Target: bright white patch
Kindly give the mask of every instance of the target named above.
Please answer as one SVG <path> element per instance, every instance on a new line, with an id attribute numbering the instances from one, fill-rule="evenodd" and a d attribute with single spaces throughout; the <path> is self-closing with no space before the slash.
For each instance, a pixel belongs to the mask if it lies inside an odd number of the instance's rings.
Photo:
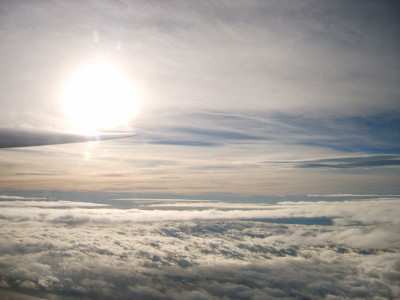
<path id="1" fill-rule="evenodd" d="M 93 134 L 100 130 L 113 129 L 117 127 L 128 126 L 130 120 L 136 115 L 138 110 L 139 92 L 135 83 L 123 75 L 117 67 L 109 63 L 101 62 L 86 65 L 76 70 L 69 78 L 64 86 L 62 94 L 62 102 L 64 111 L 72 129 L 84 133 Z"/>

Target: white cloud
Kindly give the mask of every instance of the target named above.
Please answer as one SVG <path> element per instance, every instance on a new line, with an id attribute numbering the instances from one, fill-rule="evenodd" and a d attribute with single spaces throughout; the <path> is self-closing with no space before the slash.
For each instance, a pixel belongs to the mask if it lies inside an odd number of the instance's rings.
<path id="1" fill-rule="evenodd" d="M 4 200 L 2 199 L 9 200 L 44 200 L 47 198 L 39 197 L 24 197 L 20 196 L 6 195 L 0 195 L 0 200 Z"/>
<path id="2" fill-rule="evenodd" d="M 1 214 L 3 219 L 16 220 L 28 220 L 61 223 L 87 222 L 104 223 L 131 223 L 163 221 L 207 220 L 224 219 L 301 218 L 318 218 L 322 217 L 335 219 L 338 224 L 359 224 L 370 225 L 383 223 L 395 225 L 400 224 L 400 203 L 398 199 L 382 198 L 378 200 L 331 202 L 324 201 L 316 202 L 281 202 L 275 205 L 249 204 L 213 202 L 189 202 L 164 199 L 172 203 L 156 204 L 141 204 L 140 208 L 126 209 L 111 208 L 106 205 L 88 203 L 61 201 L 44 202 L 26 201 L 3 202 Z M 192 209 L 188 210 L 178 209 L 179 207 Z M 57 209 L 63 207 L 69 209 Z"/>
<path id="3" fill-rule="evenodd" d="M 314 226 L 271 224 L 250 221 L 219 221 L 164 222 L 128 224 L 85 224 L 70 226 L 59 224 L 27 222 L 22 223 L 9 221 L 0 234 L 0 277 L 8 286 L 23 288 L 27 293 L 31 290 L 80 297 L 106 297 L 113 299 L 132 297 L 139 299 L 183 299 L 200 297 L 233 299 L 299 297 L 365 297 L 379 296 L 385 298 L 395 297 L 399 293 L 396 282 L 399 248 L 381 250 L 349 245 L 331 237 L 349 229 L 338 226 Z M 312 243 L 306 240 L 311 236 L 316 240 Z M 362 237 L 356 230 L 352 235 Z"/>
<path id="4" fill-rule="evenodd" d="M 46 293 L 82 297 L 106 297 L 113 299 L 132 297 L 139 299 L 215 299 L 223 297 L 227 299 L 272 299 L 286 297 L 333 298 L 365 298 L 374 297 L 393 298 L 400 294 L 396 284 L 399 274 L 397 265 L 400 253 L 400 241 L 397 233 L 400 229 L 398 219 L 399 201 L 392 199 L 334 202 L 287 202 L 271 205 L 260 205 L 260 210 L 250 209 L 248 203 L 235 203 L 232 208 L 230 203 L 197 201 L 184 203 L 193 205 L 182 210 L 166 207 L 162 209 L 153 207 L 151 202 L 138 209 L 120 209 L 107 206 L 97 207 L 89 203 L 61 201 L 5 201 L 1 211 L 0 254 L 0 277 L 3 287 L 30 292 Z M 295 218 L 322 218 L 334 218 L 335 222 L 329 226 L 293 224 L 288 224 Z M 179 205 L 180 200 L 164 200 L 163 204 Z M 273 224 L 275 218 L 283 218 L 283 223 Z"/>
<path id="5" fill-rule="evenodd" d="M 55 201 L 51 200 L 47 201 L 38 201 L 37 200 L 41 200 L 46 198 L 31 198 L 19 197 L 17 198 L 4 198 L 7 199 L 17 199 L 17 201 L 0 201 L 0 207 L 14 207 L 18 208 L 29 207 L 55 208 L 66 208 L 70 207 L 74 208 L 81 207 L 106 207 L 110 205 L 94 203 L 86 202 L 74 202 L 61 200 Z M 23 198 L 26 201 L 18 201 Z M 37 201 L 31 201 L 33 199 Z"/>

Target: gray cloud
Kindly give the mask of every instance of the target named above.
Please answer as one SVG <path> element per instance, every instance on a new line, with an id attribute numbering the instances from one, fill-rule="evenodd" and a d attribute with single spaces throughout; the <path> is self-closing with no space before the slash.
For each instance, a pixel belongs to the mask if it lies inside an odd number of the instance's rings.
<path id="1" fill-rule="evenodd" d="M 283 161 L 265 161 L 264 163 L 268 164 L 287 165 L 296 167 L 301 168 L 310 168 L 333 169 L 362 168 L 380 167 L 389 166 L 396 166 L 400 165 L 400 155 L 363 155 L 361 156 L 338 157 L 330 158 L 323 158 L 303 160 Z"/>

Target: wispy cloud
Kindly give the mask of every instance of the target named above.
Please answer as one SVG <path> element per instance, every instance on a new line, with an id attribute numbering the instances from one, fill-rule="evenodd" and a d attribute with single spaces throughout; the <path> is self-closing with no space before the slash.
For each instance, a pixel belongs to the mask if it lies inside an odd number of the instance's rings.
<path id="1" fill-rule="evenodd" d="M 81 64 L 95 53 L 101 57 L 109 57 L 120 63 L 129 74 L 145 86 L 147 93 L 142 112 L 151 115 L 154 108 L 167 112 L 182 109 L 229 111 L 233 113 L 242 110 L 307 114 L 327 113 L 331 115 L 364 116 L 378 113 L 399 112 L 398 97 L 398 31 L 397 4 L 389 1 L 379 5 L 371 2 L 362 6 L 344 1 L 329 3 L 288 1 L 284 4 L 276 2 L 253 1 L 247 4 L 234 1 L 229 3 L 209 1 L 203 3 L 175 1 L 168 5 L 143 1 L 115 3 L 107 0 L 101 0 L 95 6 L 89 3 L 65 3 L 55 2 L 33 5 L 29 2 L 3 4 L 4 9 L 2 39 L 7 41 L 1 48 L 6 70 L 14 70 L 3 74 L 8 88 L 1 89 L 4 114 L 3 123 L 15 123 L 15 118 L 36 125 L 62 124 L 62 111 L 54 99 L 58 93 L 38 83 L 45 82 L 55 87 L 61 84 L 72 66 Z M 26 51 L 25 44 L 32 44 L 35 51 Z M 30 113 L 20 108 L 29 107 Z M 18 74 L 25 74 L 22 80 Z M 46 26 L 50 21 L 53 26 Z M 22 84 L 24 89 L 18 88 Z"/>
<path id="2" fill-rule="evenodd" d="M 312 193 L 379 193 L 378 189 L 390 188 L 389 193 L 397 193 L 398 189 L 391 178 L 397 159 L 376 156 L 374 161 L 314 161 L 315 165 L 300 161 L 365 155 L 400 154 L 399 79 L 398 3 L 392 2 L 357 4 L 346 1 L 323 3 L 316 1 L 256 1 L 206 2 L 173 1 L 168 4 L 143 1 L 118 2 L 102 0 L 95 4 L 50 2 L 33 5 L 29 2 L 2 3 L 2 24 L 0 53 L 5 71 L 0 76 L 3 86 L 0 90 L 0 127 L 61 128 L 67 126 L 60 102 L 61 87 L 71 72 L 94 57 L 112 61 L 143 89 L 139 113 L 129 126 L 137 133 L 136 137 L 123 141 L 102 143 L 96 147 L 82 146 L 2 151 L 0 185 L 5 189 L 19 189 L 22 185 L 28 189 L 116 189 L 136 191 L 178 189 L 177 193 L 199 193 L 207 189 L 222 193 L 232 190 L 239 194 Z M 316 174 L 320 168 L 335 169 L 337 173 L 357 169 L 364 177 L 350 186 L 347 180 L 336 180 L 333 174 Z M 267 172 L 263 161 L 299 161 L 292 169 L 302 169 L 302 173 L 288 170 Z M 380 177 L 370 171 L 380 169 Z M 103 176 L 107 173 L 125 176 Z"/>
<path id="3" fill-rule="evenodd" d="M 42 200 L 47 198 L 39 197 L 27 197 L 11 195 L 0 195 L 0 199 L 3 200 L 34 200 Z"/>
<path id="4" fill-rule="evenodd" d="M 371 168 L 375 167 L 396 166 L 400 165 L 400 155 L 364 155 L 362 156 L 339 157 L 331 158 L 322 158 L 306 160 L 290 161 L 265 161 L 266 164 L 288 165 L 293 167 L 304 168 L 336 169 L 359 168 Z"/>

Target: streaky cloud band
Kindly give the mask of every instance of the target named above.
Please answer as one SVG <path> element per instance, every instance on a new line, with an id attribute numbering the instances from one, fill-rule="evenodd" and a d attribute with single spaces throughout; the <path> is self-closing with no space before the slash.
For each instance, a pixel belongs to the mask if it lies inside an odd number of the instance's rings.
<path id="1" fill-rule="evenodd" d="M 342 157 L 320 158 L 304 160 L 295 160 L 265 161 L 262 163 L 269 164 L 278 164 L 291 165 L 297 168 L 329 168 L 338 169 L 372 167 L 395 166 L 400 165 L 400 155 L 394 155 L 379 154 L 375 155 L 370 155 L 352 156 Z"/>

